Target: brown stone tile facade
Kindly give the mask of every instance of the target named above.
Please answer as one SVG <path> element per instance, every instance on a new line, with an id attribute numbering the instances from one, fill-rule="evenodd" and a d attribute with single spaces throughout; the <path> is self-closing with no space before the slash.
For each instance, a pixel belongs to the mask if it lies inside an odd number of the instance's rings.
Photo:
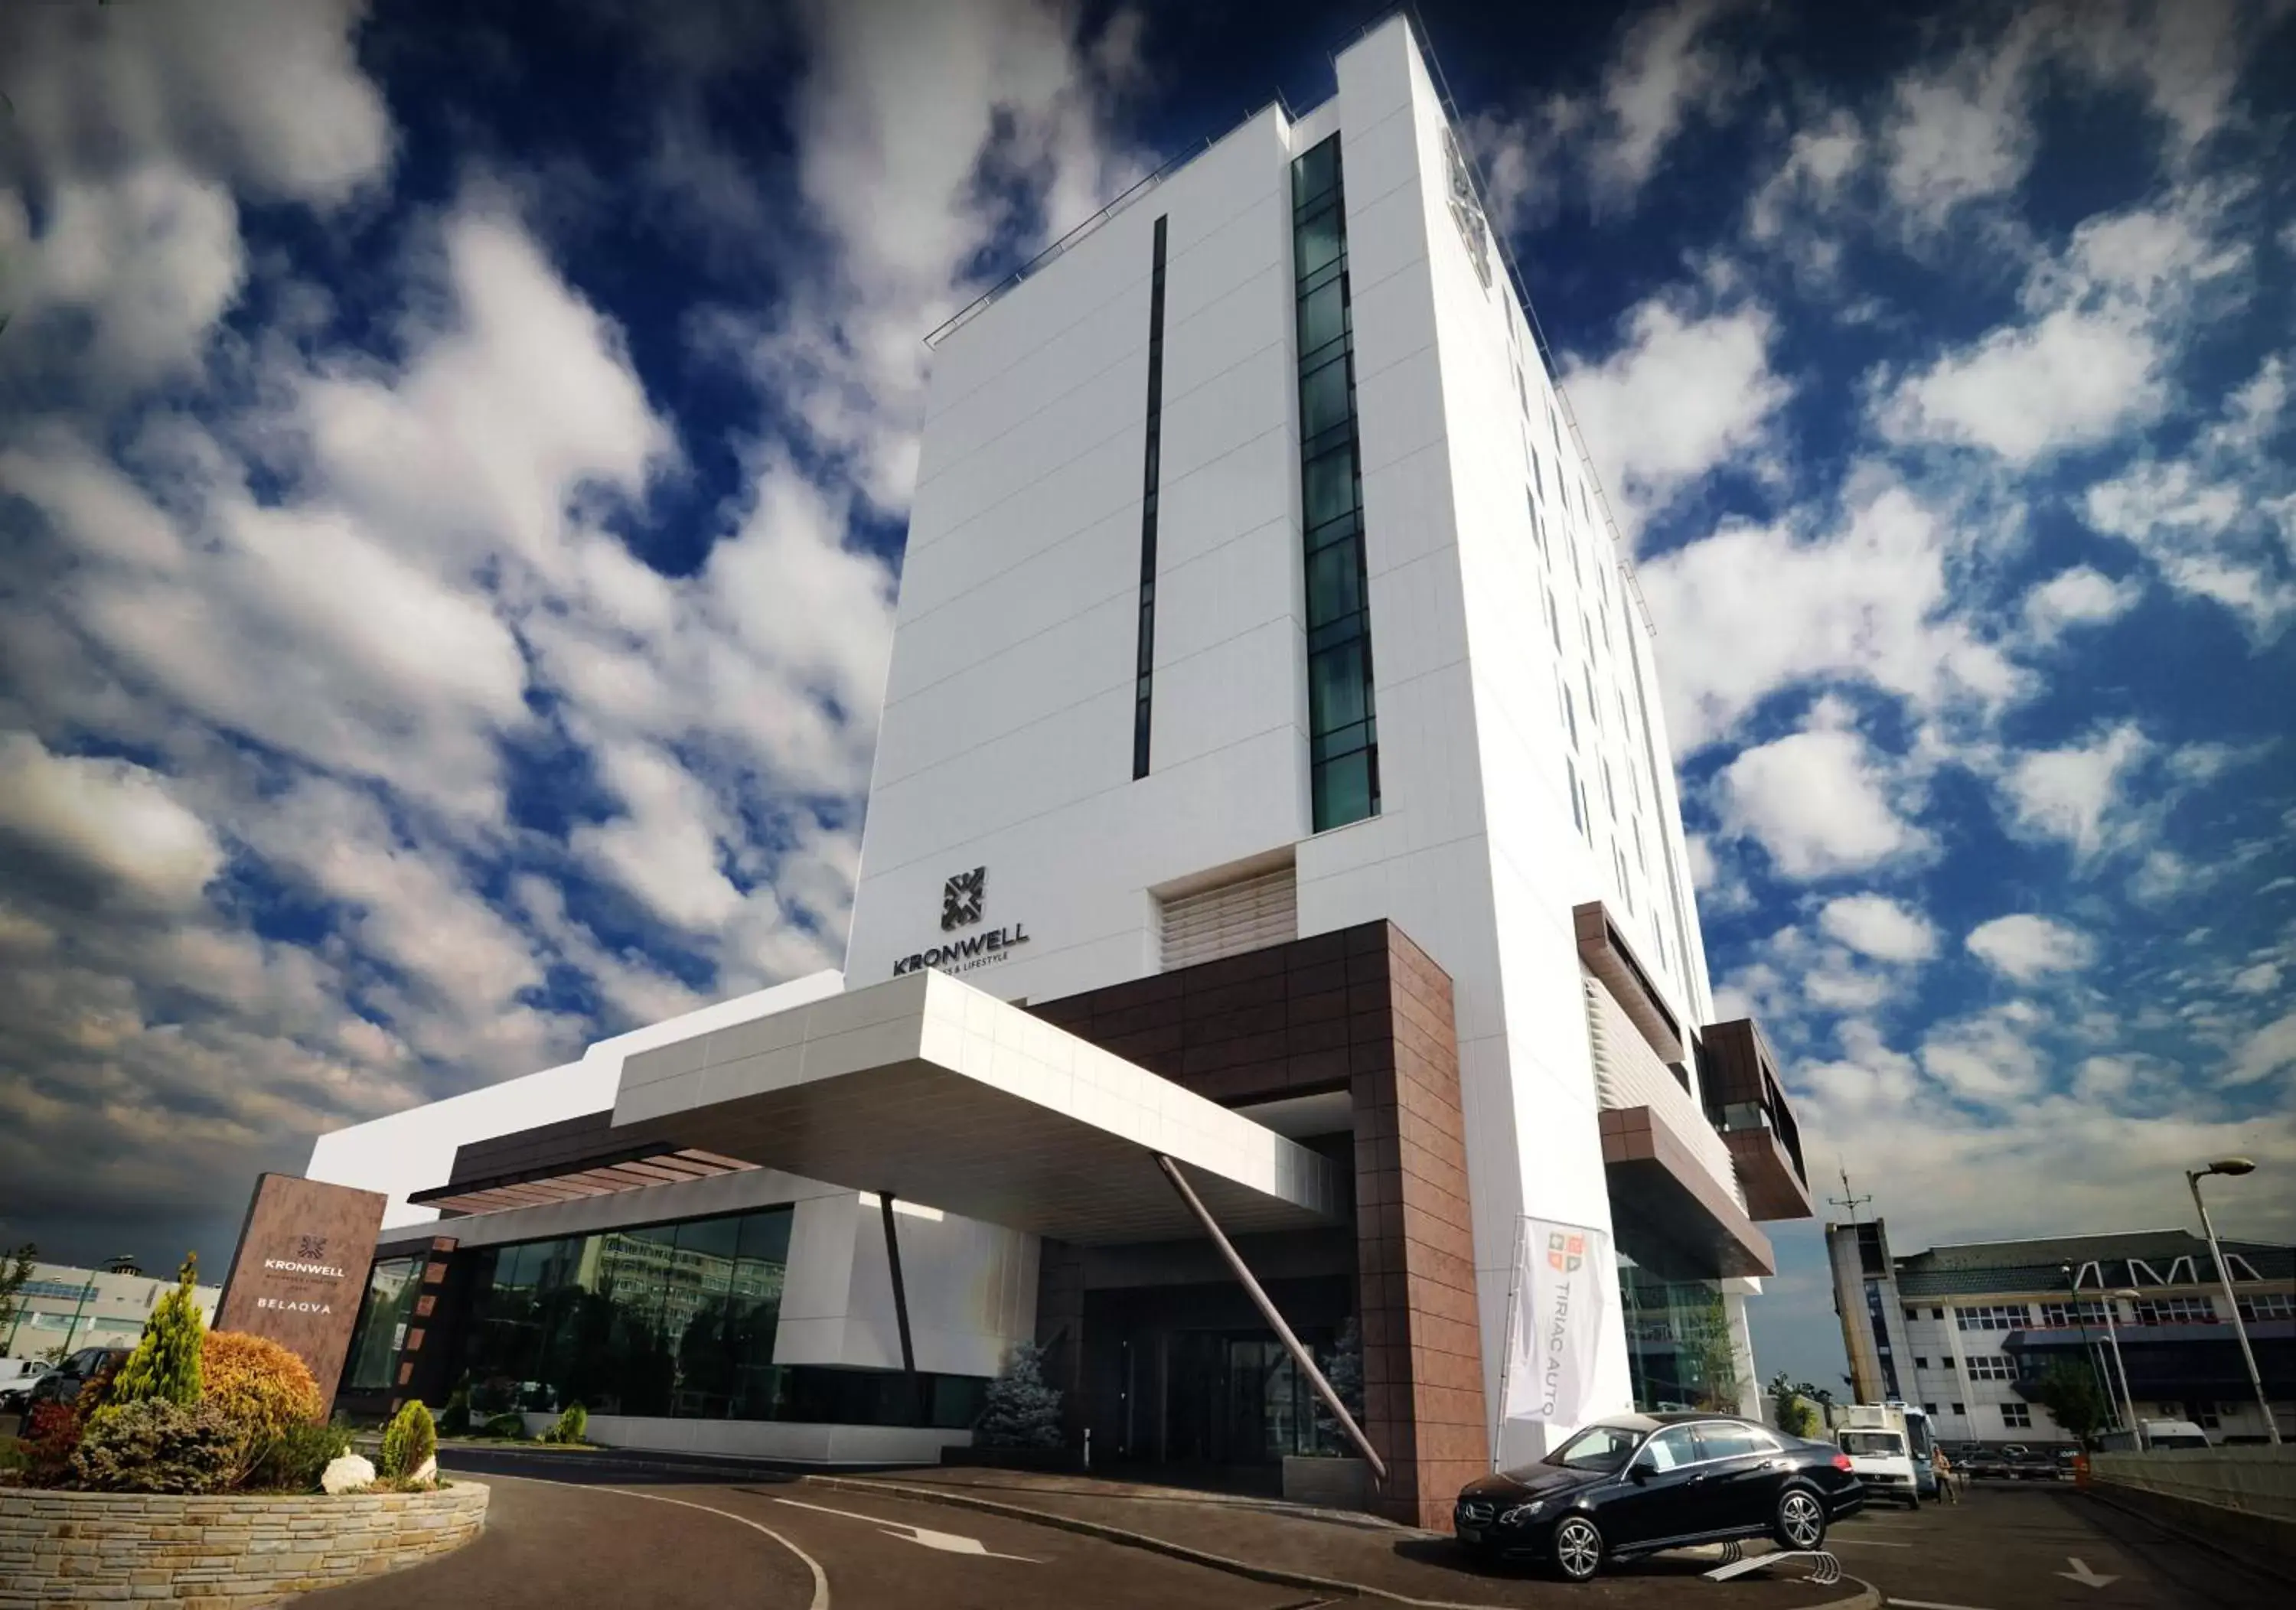
<path id="1" fill-rule="evenodd" d="M 1382 920 L 1031 1006 L 1037 1015 L 1209 1098 L 1231 1106 L 1345 1090 L 1354 1112 L 1357 1310 L 1364 1342 L 1365 1432 L 1390 1470 L 1374 1507 L 1395 1519 L 1446 1527 L 1457 1488 L 1488 1470 L 1488 1423 L 1482 1377 L 1451 979 L 1396 926 Z"/>

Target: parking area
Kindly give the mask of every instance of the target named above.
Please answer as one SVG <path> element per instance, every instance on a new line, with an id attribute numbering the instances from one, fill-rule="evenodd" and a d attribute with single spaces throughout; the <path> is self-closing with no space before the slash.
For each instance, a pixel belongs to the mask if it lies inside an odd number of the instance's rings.
<path id="1" fill-rule="evenodd" d="M 1908 1610 L 2027 1610 L 2030 1607 L 2085 1606 L 2100 1610 L 2185 1610 L 2289 1602 L 2289 1583 L 2272 1584 L 2204 1549 L 2194 1546 L 2067 1484 L 1978 1482 L 1959 1506 L 1925 1505 L 1916 1512 L 1884 1508 L 1859 1516 L 1836 1528 L 1831 1545 L 1848 1572 L 1878 1587 L 1887 1604 Z"/>

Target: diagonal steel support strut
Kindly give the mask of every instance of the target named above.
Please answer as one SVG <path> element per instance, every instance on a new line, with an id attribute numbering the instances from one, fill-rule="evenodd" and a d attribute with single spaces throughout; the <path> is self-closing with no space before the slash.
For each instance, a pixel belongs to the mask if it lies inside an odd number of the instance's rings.
<path id="1" fill-rule="evenodd" d="M 1296 1364 L 1382 1485 L 1387 1478 L 1386 1466 L 1309 1354 L 1278 1312 L 1273 1304 L 1170 1157 L 1159 1152 L 1155 1160 L 1199 1222 Z"/>

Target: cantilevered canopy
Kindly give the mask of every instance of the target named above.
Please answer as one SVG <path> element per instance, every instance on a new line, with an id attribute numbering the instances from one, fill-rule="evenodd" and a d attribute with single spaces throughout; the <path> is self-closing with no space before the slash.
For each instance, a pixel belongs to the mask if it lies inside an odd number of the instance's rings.
<path id="1" fill-rule="evenodd" d="M 922 971 L 630 1057 L 607 1134 L 676 1135 L 690 1149 L 904 1199 L 1083 1245 L 1196 1237 L 1201 1230 L 1154 1161 L 1159 1153 L 1177 1160 L 1219 1223 L 1235 1233 L 1327 1226 L 1344 1211 L 1342 1172 L 1324 1156 L 941 973 Z"/>

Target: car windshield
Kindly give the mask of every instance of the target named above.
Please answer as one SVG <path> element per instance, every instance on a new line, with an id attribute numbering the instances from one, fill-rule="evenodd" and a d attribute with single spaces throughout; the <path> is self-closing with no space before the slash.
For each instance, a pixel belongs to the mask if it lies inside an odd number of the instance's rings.
<path id="1" fill-rule="evenodd" d="M 1902 1439 L 1894 1432 L 1863 1430 L 1847 1430 L 1840 1433 L 1840 1444 L 1846 1453 L 1855 1456 L 1898 1456 L 1906 1451 Z"/>
<path id="2" fill-rule="evenodd" d="M 1643 1438 L 1644 1429 L 1629 1426 L 1597 1425 L 1585 1429 L 1540 1460 L 1540 1466 L 1581 1471 L 1613 1473 L 1623 1468 Z"/>

